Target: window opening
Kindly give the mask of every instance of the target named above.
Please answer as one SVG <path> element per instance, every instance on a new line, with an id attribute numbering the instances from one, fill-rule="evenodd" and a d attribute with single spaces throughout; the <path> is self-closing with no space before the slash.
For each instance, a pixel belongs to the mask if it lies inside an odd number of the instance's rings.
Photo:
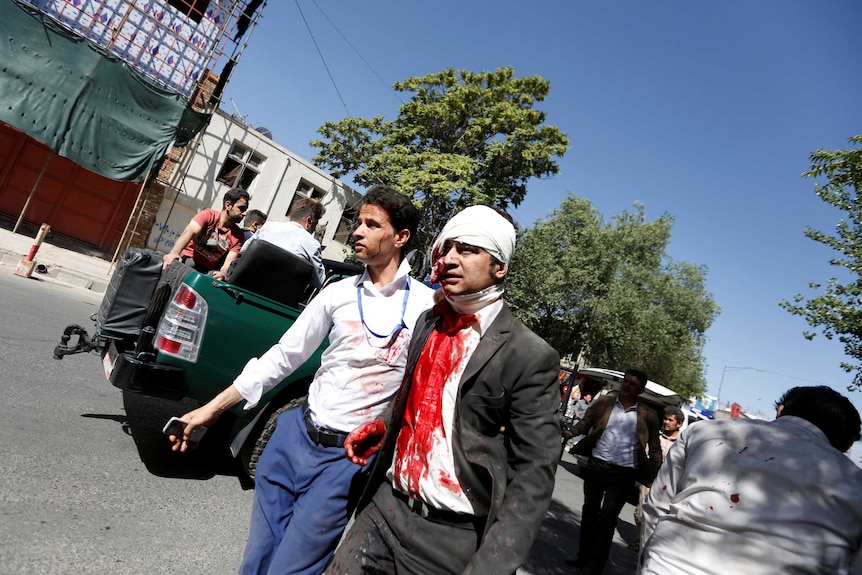
<path id="1" fill-rule="evenodd" d="M 167 3 L 175 8 L 181 13 L 185 15 L 192 20 L 199 23 L 202 19 L 205 12 L 211 0 L 167 0 Z"/>
<path id="2" fill-rule="evenodd" d="M 244 145 L 234 142 L 223 163 L 216 180 L 226 186 L 238 188 L 248 191 L 259 174 L 265 158 Z"/>
<path id="3" fill-rule="evenodd" d="M 357 215 L 355 208 L 345 207 L 344 211 L 343 211 L 337 228 L 332 240 L 348 246 L 349 241 Z"/>

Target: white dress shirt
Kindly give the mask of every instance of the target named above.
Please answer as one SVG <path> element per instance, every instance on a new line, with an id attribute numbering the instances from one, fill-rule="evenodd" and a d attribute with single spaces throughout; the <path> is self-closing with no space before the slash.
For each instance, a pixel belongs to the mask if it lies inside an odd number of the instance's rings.
<path id="1" fill-rule="evenodd" d="M 639 446 L 637 431 L 637 415 L 638 405 L 636 401 L 630 408 L 625 409 L 617 397 L 612 410 L 607 425 L 592 451 L 592 456 L 603 461 L 624 467 L 637 468 L 639 459 L 638 454 Z"/>
<path id="2" fill-rule="evenodd" d="M 862 536 L 862 470 L 829 443 L 821 430 L 807 420 L 785 415 L 772 422 L 730 419 L 701 422 L 689 427 L 672 446 L 644 503 L 643 545 L 643 565 L 639 573 L 655 575 L 694 574 L 723 574 L 770 575 L 790 573 L 847 573 L 852 555 L 858 550 Z"/>
<path id="3" fill-rule="evenodd" d="M 322 246 L 302 225 L 294 221 L 280 222 L 268 221 L 259 229 L 243 244 L 240 253 L 244 253 L 255 240 L 264 240 L 306 260 L 314 266 L 315 272 L 312 276 L 311 283 L 313 287 L 320 287 L 325 279 L 325 272 L 321 254 Z"/>
<path id="4" fill-rule="evenodd" d="M 308 401 L 313 420 L 320 426 L 338 431 L 349 432 L 359 425 L 380 415 L 400 385 L 406 365 L 407 351 L 411 333 L 420 314 L 432 304 L 432 290 L 417 280 L 409 279 L 410 265 L 404 260 L 394 281 L 381 289 L 375 288 L 367 272 L 329 285 L 314 298 L 278 342 L 259 358 L 252 358 L 232 384 L 247 402 L 246 410 L 256 406 L 263 394 L 304 363 L 329 334 L 329 345 L 322 354 L 320 366 L 309 389 Z M 403 320 L 405 327 L 392 337 L 375 337 L 370 331 L 383 335 L 388 334 Z M 357 293 L 361 293 L 364 323 L 360 317 Z"/>

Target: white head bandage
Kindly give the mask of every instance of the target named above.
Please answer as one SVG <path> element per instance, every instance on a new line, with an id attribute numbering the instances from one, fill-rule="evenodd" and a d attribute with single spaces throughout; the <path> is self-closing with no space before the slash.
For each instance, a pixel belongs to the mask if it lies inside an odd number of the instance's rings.
<path id="1" fill-rule="evenodd" d="M 499 261 L 508 265 L 514 251 L 516 236 L 514 226 L 504 217 L 492 208 L 480 205 L 466 208 L 457 214 L 446 224 L 433 244 L 431 262 L 435 262 L 440 255 L 440 250 L 445 242 L 451 240 L 478 247 L 483 248 Z"/>
<path id="2" fill-rule="evenodd" d="M 477 205 L 466 208 L 452 218 L 445 226 L 433 244 L 431 259 L 431 282 L 435 284 L 442 267 L 441 252 L 446 241 L 454 241 L 482 248 L 499 261 L 508 266 L 514 251 L 516 236 L 514 226 L 504 217 L 492 208 Z M 441 297 L 445 297 L 456 312 L 461 314 L 474 313 L 502 296 L 504 289 L 502 284 L 498 283 L 478 292 L 451 296 L 440 291 Z"/>

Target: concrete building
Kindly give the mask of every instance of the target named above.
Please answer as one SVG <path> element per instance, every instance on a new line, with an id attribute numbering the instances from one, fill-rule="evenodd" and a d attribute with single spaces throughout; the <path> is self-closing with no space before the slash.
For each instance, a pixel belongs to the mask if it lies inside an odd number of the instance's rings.
<path id="1" fill-rule="evenodd" d="M 0 218 L 26 227 L 48 222 L 53 232 L 114 256 L 127 247 L 165 248 L 199 208 L 221 206 L 221 196 L 231 185 L 246 188 L 253 197 L 253 205 L 277 221 L 283 220 L 294 198 L 303 194 L 323 201 L 327 211 L 318 233 L 326 246 L 326 257 L 342 259 L 356 193 L 274 142 L 271 138 L 219 110 L 220 97 L 267 2 L 257 0 L 0 0 L 4 17 L 0 21 L 0 35 L 13 41 L 0 43 L 0 99 L 9 104 L 0 108 Z"/>
<path id="2" fill-rule="evenodd" d="M 193 215 L 204 208 L 221 209 L 223 194 L 232 187 L 239 187 L 248 191 L 251 197 L 250 207 L 266 213 L 270 221 L 286 221 L 292 202 L 299 197 L 308 197 L 319 201 L 325 206 L 325 213 L 315 234 L 324 246 L 323 257 L 340 261 L 345 258 L 349 233 L 361 195 L 335 178 L 273 141 L 266 129 L 252 128 L 222 110 L 216 110 L 205 132 L 199 134 L 196 145 L 188 146 L 177 159 L 177 169 L 166 178 L 164 196 L 148 231 L 146 247 L 167 252 Z"/>

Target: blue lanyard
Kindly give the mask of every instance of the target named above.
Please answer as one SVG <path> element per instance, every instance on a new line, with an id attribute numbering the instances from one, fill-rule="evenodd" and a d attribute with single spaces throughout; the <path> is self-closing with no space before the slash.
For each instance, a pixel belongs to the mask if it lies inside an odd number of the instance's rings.
<path id="1" fill-rule="evenodd" d="M 381 335 L 374 332 L 365 322 L 362 303 L 362 285 L 357 286 L 357 293 L 360 317 L 362 323 L 364 327 L 369 333 L 378 338 L 384 338 L 391 337 L 398 333 L 402 329 L 407 327 L 404 321 L 404 317 L 408 300 L 410 287 L 410 277 L 407 275 L 407 283 L 402 304 L 401 317 L 399 322 L 388 335 Z"/>

